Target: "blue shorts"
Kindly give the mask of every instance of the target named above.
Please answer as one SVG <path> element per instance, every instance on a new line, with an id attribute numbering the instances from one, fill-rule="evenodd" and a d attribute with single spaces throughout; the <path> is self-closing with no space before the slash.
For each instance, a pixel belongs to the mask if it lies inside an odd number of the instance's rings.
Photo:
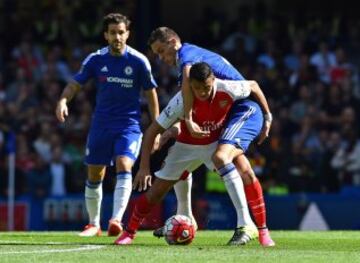
<path id="1" fill-rule="evenodd" d="M 263 122 L 263 115 L 260 107 L 257 103 L 250 100 L 243 100 L 241 101 L 235 102 L 230 112 L 226 123 L 225 128 L 219 140 L 219 144 L 232 144 L 246 152 L 250 144 L 260 133 L 262 128 Z"/>
<path id="2" fill-rule="evenodd" d="M 126 156 L 134 160 L 136 160 L 139 154 L 140 149 L 142 140 L 142 133 L 139 131 L 125 131 L 122 129 L 96 128 L 91 128 L 88 135 L 86 149 L 85 164 L 102 165 L 111 165 L 113 160 L 118 156 Z"/>

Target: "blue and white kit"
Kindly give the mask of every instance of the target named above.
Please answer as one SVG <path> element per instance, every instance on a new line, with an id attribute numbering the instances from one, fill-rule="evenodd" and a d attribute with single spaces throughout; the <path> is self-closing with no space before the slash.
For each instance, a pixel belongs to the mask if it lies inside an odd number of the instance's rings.
<path id="1" fill-rule="evenodd" d="M 139 153 L 142 135 L 140 127 L 141 110 L 140 95 L 141 90 L 148 90 L 158 87 L 152 75 L 150 63 L 144 55 L 127 45 L 124 55 L 118 56 L 114 56 L 110 54 L 109 47 L 104 47 L 89 55 L 83 62 L 80 71 L 74 76 L 74 80 L 81 85 L 84 85 L 87 81 L 91 79 L 95 80 L 97 89 L 96 98 L 96 104 L 92 118 L 92 122 L 87 141 L 85 163 L 97 165 L 109 165 L 114 157 L 121 155 L 127 156 L 135 160 Z"/>

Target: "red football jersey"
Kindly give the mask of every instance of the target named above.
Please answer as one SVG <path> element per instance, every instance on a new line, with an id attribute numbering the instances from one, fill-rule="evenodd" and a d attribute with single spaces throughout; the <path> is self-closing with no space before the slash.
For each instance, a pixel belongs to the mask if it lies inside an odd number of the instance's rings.
<path id="1" fill-rule="evenodd" d="M 210 132 L 210 136 L 203 138 L 195 138 L 191 136 L 187 128 L 184 120 L 181 121 L 181 132 L 178 137 L 177 141 L 188 144 L 201 145 L 209 144 L 217 141 L 224 126 L 228 112 L 230 111 L 231 107 L 236 99 L 240 99 L 248 97 L 250 93 L 250 88 L 249 81 L 225 81 L 216 79 L 214 86 L 213 96 L 205 101 L 200 101 L 194 97 L 194 102 L 192 112 L 193 121 L 199 125 L 202 130 Z"/>

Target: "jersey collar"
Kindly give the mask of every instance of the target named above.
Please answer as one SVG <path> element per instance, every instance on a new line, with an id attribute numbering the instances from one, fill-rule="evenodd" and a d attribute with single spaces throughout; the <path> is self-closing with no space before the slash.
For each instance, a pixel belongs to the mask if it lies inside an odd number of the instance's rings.
<path id="1" fill-rule="evenodd" d="M 112 57 L 127 57 L 129 48 L 128 45 L 125 45 L 125 48 L 124 53 L 119 56 L 113 56 L 115 55 L 111 54 L 111 50 L 110 46 L 106 47 L 108 48 L 108 54 Z"/>

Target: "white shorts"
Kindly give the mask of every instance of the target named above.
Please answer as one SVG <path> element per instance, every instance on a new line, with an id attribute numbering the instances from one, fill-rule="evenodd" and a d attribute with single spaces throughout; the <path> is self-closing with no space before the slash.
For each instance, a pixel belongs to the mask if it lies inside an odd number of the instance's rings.
<path id="1" fill-rule="evenodd" d="M 215 167 L 211 159 L 212 155 L 215 151 L 218 144 L 218 142 L 206 145 L 194 145 L 177 142 L 169 149 L 169 152 L 165 159 L 163 167 L 155 173 L 156 177 L 166 180 L 179 180 L 184 172 L 186 171 L 190 173 L 200 166 L 200 165 L 205 164 L 209 170 L 214 170 Z"/>

